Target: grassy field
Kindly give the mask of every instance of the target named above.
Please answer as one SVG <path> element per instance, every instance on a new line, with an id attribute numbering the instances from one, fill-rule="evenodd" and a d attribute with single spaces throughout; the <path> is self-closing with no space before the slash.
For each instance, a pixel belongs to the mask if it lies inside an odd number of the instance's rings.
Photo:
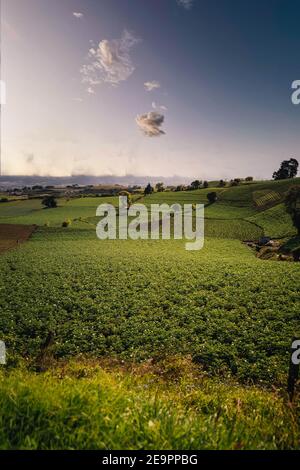
<path id="1" fill-rule="evenodd" d="M 0 373 L 0 410 L 6 410 L 0 414 L 0 449 L 25 449 L 29 450 L 68 449 L 146 449 L 151 450 L 190 449 L 294 449 L 298 446 L 300 434 L 293 409 L 286 406 L 284 398 L 276 391 L 266 391 L 253 387 L 244 388 L 235 383 L 225 384 L 202 374 L 187 360 L 176 358 L 163 364 L 149 364 L 133 367 L 127 371 L 115 366 L 108 369 L 104 366 L 86 363 L 73 363 L 53 368 L 49 373 L 35 374 L 22 370 L 12 372 L 8 377 Z"/>
<path id="2" fill-rule="evenodd" d="M 300 333 L 299 263 L 261 261 L 241 240 L 255 240 L 263 234 L 287 238 L 295 233 L 281 200 L 288 188 L 287 182 L 260 182 L 233 188 L 217 189 L 219 201 L 205 208 L 205 248 L 197 252 L 185 252 L 184 241 L 99 241 L 95 235 L 96 209 L 101 202 L 117 204 L 117 198 L 85 198 L 59 202 L 57 209 L 43 209 L 38 199 L 0 204 L 0 223 L 40 225 L 28 242 L 0 256 L 0 337 L 7 345 L 8 366 L 2 372 L 0 383 L 0 448 L 299 448 L 299 409 L 286 405 L 285 394 L 291 338 Z M 139 201 L 147 204 L 162 203 L 206 203 L 206 195 L 211 189 L 190 192 L 154 194 Z M 126 363 L 128 367 L 139 368 L 150 362 L 162 364 L 161 369 L 141 374 L 110 368 L 104 371 L 101 363 L 103 359 Z M 161 381 L 161 376 L 174 372 L 172 381 Z M 68 228 L 60 227 L 65 219 L 73 220 Z M 76 366 L 72 362 L 73 357 L 83 358 Z"/>

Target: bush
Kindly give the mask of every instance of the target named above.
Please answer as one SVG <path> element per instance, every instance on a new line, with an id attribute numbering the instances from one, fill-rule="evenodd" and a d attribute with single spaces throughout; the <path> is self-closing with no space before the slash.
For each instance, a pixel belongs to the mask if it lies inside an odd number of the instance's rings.
<path id="1" fill-rule="evenodd" d="M 0 199 L 0 203 L 5 203 L 9 202 L 9 199 L 5 197 L 4 197 Z"/>
<path id="2" fill-rule="evenodd" d="M 42 205 L 43 205 L 47 208 L 56 208 L 57 206 L 57 202 L 54 196 L 45 196 L 42 201 Z"/>
<path id="3" fill-rule="evenodd" d="M 212 203 L 216 202 L 217 198 L 217 194 L 216 192 L 212 192 L 207 194 L 207 198 L 209 202 L 210 203 Z"/>
<path id="4" fill-rule="evenodd" d="M 62 224 L 62 227 L 66 228 L 70 226 L 72 222 L 70 219 L 65 220 Z"/>

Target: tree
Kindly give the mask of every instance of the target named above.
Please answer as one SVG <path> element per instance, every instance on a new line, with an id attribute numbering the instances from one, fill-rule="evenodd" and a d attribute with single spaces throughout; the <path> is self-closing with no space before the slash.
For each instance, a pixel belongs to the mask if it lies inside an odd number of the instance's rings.
<path id="1" fill-rule="evenodd" d="M 251 176 L 249 176 L 245 178 L 245 181 L 248 182 L 253 182 L 254 178 Z"/>
<path id="2" fill-rule="evenodd" d="M 209 187 L 209 183 L 206 181 L 204 181 L 203 186 L 204 189 L 207 189 Z"/>
<path id="3" fill-rule="evenodd" d="M 226 186 L 226 182 L 225 181 L 221 179 L 219 182 L 218 186 L 221 187 L 225 187 Z"/>
<path id="4" fill-rule="evenodd" d="M 159 192 L 164 192 L 165 188 L 164 187 L 164 183 L 160 182 L 156 184 L 156 191 Z"/>
<path id="5" fill-rule="evenodd" d="M 195 190 L 200 189 L 201 185 L 202 185 L 202 181 L 198 180 L 196 180 L 192 182 L 190 186 L 192 190 Z"/>
<path id="6" fill-rule="evenodd" d="M 290 215 L 292 219 L 293 224 L 297 230 L 299 237 L 300 235 L 300 187 L 298 186 L 293 186 L 295 187 L 291 187 L 286 197 L 285 202 L 286 209 L 287 211 Z"/>
<path id="7" fill-rule="evenodd" d="M 145 196 L 150 195 L 154 192 L 154 190 L 150 183 L 146 186 L 146 187 L 144 191 L 144 194 Z"/>
<path id="8" fill-rule="evenodd" d="M 213 204 L 212 203 L 216 202 L 217 198 L 217 193 L 215 192 L 211 192 L 207 194 L 207 198 L 209 202 L 209 203 Z"/>
<path id="9" fill-rule="evenodd" d="M 175 190 L 177 192 L 185 191 L 186 190 L 185 186 L 181 185 L 180 185 L 176 187 Z"/>
<path id="10" fill-rule="evenodd" d="M 276 180 L 288 179 L 296 177 L 298 170 L 298 168 L 299 164 L 297 160 L 293 158 L 289 159 L 291 160 L 284 160 L 281 164 L 279 170 L 274 172 L 273 175 L 273 179 Z"/>
<path id="11" fill-rule="evenodd" d="M 47 208 L 56 208 L 57 206 L 57 202 L 54 196 L 45 196 L 42 201 L 42 205 L 43 205 Z"/>
<path id="12" fill-rule="evenodd" d="M 236 186 L 240 185 L 241 181 L 241 179 L 239 178 L 234 178 L 236 179 L 232 180 L 231 179 L 230 186 Z"/>

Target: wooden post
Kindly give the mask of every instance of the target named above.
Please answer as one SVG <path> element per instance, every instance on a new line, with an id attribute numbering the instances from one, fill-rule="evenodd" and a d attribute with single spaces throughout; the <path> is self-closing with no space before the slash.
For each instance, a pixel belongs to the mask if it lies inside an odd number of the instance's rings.
<path id="1" fill-rule="evenodd" d="M 292 402 L 294 397 L 295 387 L 297 381 L 299 376 L 300 354 L 300 338 L 293 338 L 292 344 L 291 346 L 290 363 L 289 367 L 288 386 L 288 392 L 290 401 Z"/>

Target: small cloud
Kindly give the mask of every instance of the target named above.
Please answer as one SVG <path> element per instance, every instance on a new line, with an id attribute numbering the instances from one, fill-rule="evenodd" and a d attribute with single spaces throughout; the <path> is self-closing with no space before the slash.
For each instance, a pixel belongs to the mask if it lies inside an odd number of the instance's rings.
<path id="1" fill-rule="evenodd" d="M 82 19 L 84 15 L 82 14 L 84 13 L 77 12 L 73 12 L 73 16 L 78 19 Z"/>
<path id="2" fill-rule="evenodd" d="M 181 6 L 187 10 L 191 9 L 193 5 L 194 1 L 195 0 L 177 0 L 177 4 L 180 6 Z"/>
<path id="3" fill-rule="evenodd" d="M 140 115 L 136 117 L 136 122 L 138 126 L 144 134 L 145 135 L 149 137 L 157 137 L 165 134 L 165 133 L 161 128 L 164 122 L 164 115 L 161 114 L 157 112 L 149 112 L 148 114 Z"/>
<path id="4" fill-rule="evenodd" d="M 87 84 L 90 90 L 89 93 L 94 92 L 95 87 L 103 83 L 108 83 L 115 87 L 121 82 L 126 80 L 131 76 L 135 69 L 131 59 L 130 52 L 133 46 L 137 44 L 140 41 L 132 34 L 125 29 L 120 39 L 109 40 L 104 39 L 96 46 L 91 47 L 88 54 L 89 64 L 84 65 L 81 69 L 81 72 L 83 77 L 82 82 Z"/>
<path id="5" fill-rule="evenodd" d="M 150 92 L 161 87 L 160 83 L 157 81 L 147 81 L 149 82 L 145 82 L 144 85 L 146 91 Z"/>
<path id="6" fill-rule="evenodd" d="M 152 108 L 154 109 L 158 109 L 162 111 L 166 111 L 169 109 L 166 106 L 162 105 L 158 105 L 154 102 L 152 102 Z"/>
<path id="7" fill-rule="evenodd" d="M 92 87 L 88 87 L 87 89 L 87 93 L 92 94 L 90 95 L 95 94 L 95 92 L 93 88 Z"/>
<path id="8" fill-rule="evenodd" d="M 80 98 L 76 97 L 78 98 L 73 98 L 73 101 L 78 102 L 83 102 L 83 100 L 84 99 Z"/>

